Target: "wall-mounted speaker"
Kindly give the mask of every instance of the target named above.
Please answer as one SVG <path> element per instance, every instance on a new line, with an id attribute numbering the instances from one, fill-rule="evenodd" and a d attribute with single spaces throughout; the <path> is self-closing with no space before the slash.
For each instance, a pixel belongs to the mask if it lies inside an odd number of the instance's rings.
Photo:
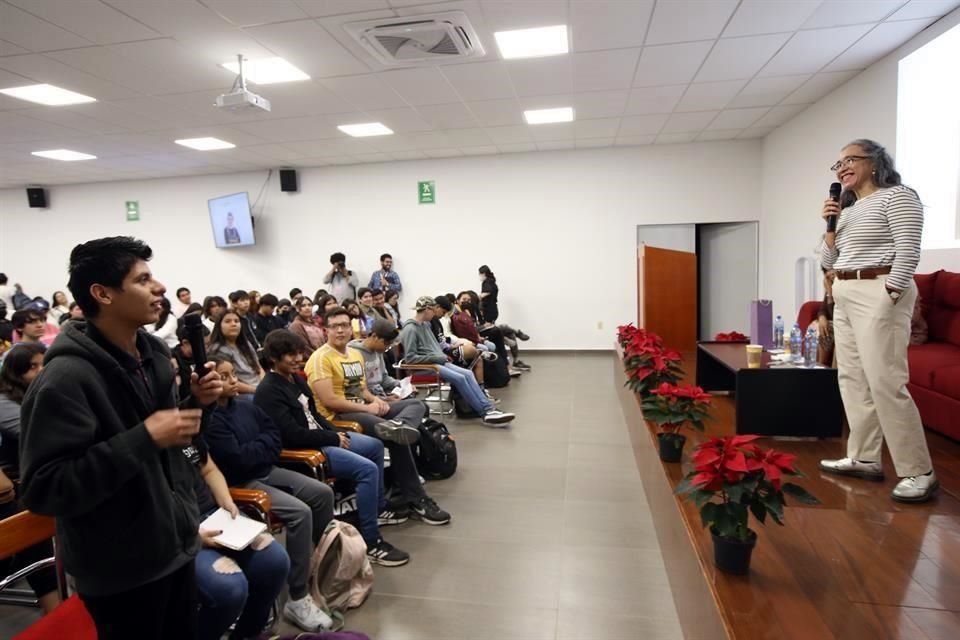
<path id="1" fill-rule="evenodd" d="M 29 207 L 34 208 L 46 208 L 48 205 L 46 190 L 44 188 L 34 187 L 28 187 L 26 190 L 28 199 Z"/>
<path id="2" fill-rule="evenodd" d="M 292 169 L 280 169 L 279 171 L 281 190 L 283 192 L 298 192 L 298 178 L 296 170 Z"/>

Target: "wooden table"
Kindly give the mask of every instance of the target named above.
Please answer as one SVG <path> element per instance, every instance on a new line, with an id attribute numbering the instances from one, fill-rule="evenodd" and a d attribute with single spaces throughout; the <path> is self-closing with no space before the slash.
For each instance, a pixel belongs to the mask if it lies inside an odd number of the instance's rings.
<path id="1" fill-rule="evenodd" d="M 736 433 L 773 436 L 814 437 L 838 437 L 842 434 L 844 415 L 837 379 L 837 370 L 829 368 L 785 367 L 770 367 L 771 357 L 767 351 L 763 351 L 761 368 L 747 368 L 745 343 L 713 342 L 700 342 L 697 349 L 696 372 L 696 384 L 709 392 L 723 391 L 734 394 L 736 405 Z"/>

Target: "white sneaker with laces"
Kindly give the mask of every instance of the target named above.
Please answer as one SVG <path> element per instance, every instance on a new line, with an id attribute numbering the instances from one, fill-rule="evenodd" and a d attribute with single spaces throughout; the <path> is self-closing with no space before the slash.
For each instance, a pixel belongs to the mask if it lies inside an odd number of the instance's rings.
<path id="1" fill-rule="evenodd" d="M 298 600 L 288 600 L 283 609 L 284 616 L 291 622 L 305 631 L 314 632 L 320 629 L 329 630 L 333 625 L 331 618 L 317 606 L 312 597 L 309 594 Z"/>
<path id="2" fill-rule="evenodd" d="M 892 491 L 891 496 L 894 500 L 902 502 L 924 502 L 930 499 L 935 491 L 939 488 L 939 482 L 932 470 L 928 475 L 913 476 L 902 478 Z"/>
<path id="3" fill-rule="evenodd" d="M 491 409 L 482 418 L 484 424 L 492 426 L 505 427 L 507 424 L 515 419 L 515 414 L 500 411 L 495 409 Z"/>
<path id="4" fill-rule="evenodd" d="M 872 480 L 883 480 L 884 476 L 882 466 L 879 462 L 866 462 L 854 460 L 850 458 L 843 458 L 834 460 L 828 459 L 821 460 L 819 464 L 819 469 L 832 473 L 862 478 Z"/>

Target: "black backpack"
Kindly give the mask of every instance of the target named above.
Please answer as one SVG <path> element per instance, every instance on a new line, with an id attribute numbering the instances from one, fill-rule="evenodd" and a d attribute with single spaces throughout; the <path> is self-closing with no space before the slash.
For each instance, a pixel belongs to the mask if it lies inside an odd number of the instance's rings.
<path id="1" fill-rule="evenodd" d="M 456 388 L 451 387 L 450 392 L 450 400 L 453 404 L 454 412 L 457 418 L 466 419 L 471 419 L 481 417 L 470 405 L 466 398 L 456 390 Z"/>
<path id="2" fill-rule="evenodd" d="M 429 418 L 424 418 L 419 427 L 420 437 L 416 447 L 415 458 L 418 471 L 424 477 L 430 479 L 443 479 L 448 478 L 456 472 L 458 460 L 456 443 L 444 424 Z"/>

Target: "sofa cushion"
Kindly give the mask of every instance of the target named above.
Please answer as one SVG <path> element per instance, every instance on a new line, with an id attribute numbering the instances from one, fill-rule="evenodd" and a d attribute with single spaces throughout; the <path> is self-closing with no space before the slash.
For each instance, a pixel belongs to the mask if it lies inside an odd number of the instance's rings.
<path id="1" fill-rule="evenodd" d="M 921 311 L 926 319 L 929 307 L 934 303 L 935 286 L 938 275 L 944 271 L 940 270 L 929 274 L 915 274 L 914 278 L 922 304 Z"/>
<path id="2" fill-rule="evenodd" d="M 926 316 L 929 327 L 929 340 L 949 343 L 960 347 L 960 273 L 944 272 L 938 274 L 935 285 L 934 299 L 929 302 L 929 306 Z"/>
<path id="3" fill-rule="evenodd" d="M 933 371 L 933 383 L 932 390 L 955 399 L 960 400 L 960 363 L 955 365 L 939 367 Z M 954 361 L 960 361 L 960 348 L 958 348 L 957 360 Z"/>
<path id="4" fill-rule="evenodd" d="M 908 350 L 909 381 L 913 384 L 930 389 L 933 389 L 935 371 L 944 367 L 960 363 L 960 347 L 944 343 L 934 342 L 929 342 L 921 345 L 911 345 Z"/>

